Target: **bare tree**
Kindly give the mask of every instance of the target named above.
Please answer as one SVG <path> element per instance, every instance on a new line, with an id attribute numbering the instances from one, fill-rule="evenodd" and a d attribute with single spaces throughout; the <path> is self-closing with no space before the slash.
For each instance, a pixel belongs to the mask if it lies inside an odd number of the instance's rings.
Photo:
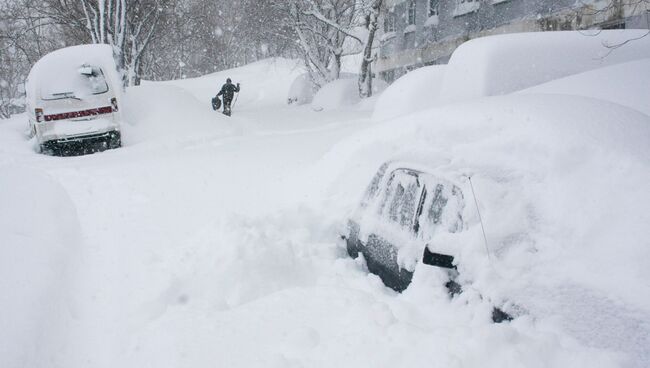
<path id="1" fill-rule="evenodd" d="M 123 79 L 124 85 L 130 85 L 139 84 L 143 55 L 150 43 L 156 30 L 161 15 L 167 0 L 83 0 L 73 1 L 47 0 L 42 12 L 48 17 L 67 29 L 68 33 L 74 35 L 81 42 L 85 41 L 108 44 L 112 46 L 115 59 L 119 69 L 123 72 Z M 86 32 L 86 36 L 79 33 Z"/>
<path id="2" fill-rule="evenodd" d="M 293 32 L 287 25 L 287 14 L 282 5 L 287 3 L 283 0 L 238 0 L 234 5 L 232 0 L 171 0 L 168 4 L 159 21 L 158 29 L 145 56 L 143 76 L 153 79 L 166 79 L 192 77 L 231 68 L 265 58 L 277 56 L 292 56 L 295 39 Z"/>
<path id="3" fill-rule="evenodd" d="M 313 82 L 317 87 L 321 87 L 325 84 L 340 77 L 341 58 L 345 55 L 344 44 L 346 38 L 351 37 L 361 43 L 364 42 L 352 31 L 359 23 L 359 14 L 357 10 L 358 0 L 290 0 L 288 4 L 289 8 L 290 24 L 298 39 L 297 44 L 303 60 Z"/>
<path id="4" fill-rule="evenodd" d="M 57 26 L 39 12 L 40 1 L 34 0 L 0 0 L 0 118 L 8 118 L 13 114 L 21 111 L 24 107 L 24 83 L 32 64 L 49 52 L 62 45 L 62 40 L 56 37 Z"/>

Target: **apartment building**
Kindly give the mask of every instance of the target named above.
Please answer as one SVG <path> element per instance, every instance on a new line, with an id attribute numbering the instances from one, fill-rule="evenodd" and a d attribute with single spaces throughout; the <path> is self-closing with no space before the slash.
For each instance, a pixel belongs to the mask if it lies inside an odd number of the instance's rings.
<path id="1" fill-rule="evenodd" d="M 470 39 L 488 35 L 519 32 L 589 29 L 649 28 L 650 15 L 647 3 L 627 0 L 386 0 L 384 15 L 381 20 L 383 31 L 380 37 L 379 56 L 374 69 L 382 79 L 391 82 L 409 70 L 426 65 L 447 63 L 454 50 L 462 43 Z"/>

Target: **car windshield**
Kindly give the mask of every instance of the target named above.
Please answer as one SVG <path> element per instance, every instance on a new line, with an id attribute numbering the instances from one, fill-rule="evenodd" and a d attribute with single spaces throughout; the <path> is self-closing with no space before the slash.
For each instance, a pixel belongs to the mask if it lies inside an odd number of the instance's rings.
<path id="1" fill-rule="evenodd" d="M 83 99 L 89 96 L 101 94 L 108 92 L 109 88 L 102 69 L 96 66 L 83 65 L 80 67 L 67 67 L 50 69 L 47 75 L 41 77 L 41 98 L 44 100 L 53 100 L 70 98 L 75 99 Z"/>

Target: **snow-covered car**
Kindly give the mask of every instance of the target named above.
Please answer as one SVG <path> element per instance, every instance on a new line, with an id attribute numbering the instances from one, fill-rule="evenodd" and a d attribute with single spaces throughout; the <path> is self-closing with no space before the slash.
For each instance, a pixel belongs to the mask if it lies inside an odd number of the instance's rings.
<path id="1" fill-rule="evenodd" d="M 385 163 L 380 168 L 370 184 L 358 209 L 348 222 L 349 233 L 345 236 L 348 254 L 355 259 L 360 252 L 364 255 L 369 271 L 378 275 L 386 285 L 397 291 L 404 291 L 411 283 L 413 272 L 399 266 L 396 244 L 408 242 L 418 242 L 422 244 L 422 263 L 453 270 L 453 256 L 432 252 L 426 245 L 436 231 L 457 232 L 463 229 L 462 210 L 465 204 L 463 194 L 459 187 L 445 180 L 440 179 L 420 169 L 414 169 L 414 164 L 400 163 Z"/>
<path id="2" fill-rule="evenodd" d="M 26 100 L 30 134 L 36 137 L 39 151 L 49 154 L 69 154 L 83 152 L 92 152 L 121 147 L 120 83 L 111 48 L 107 45 L 82 45 L 57 50 L 45 56 L 36 63 L 31 70 L 26 83 Z"/>
<path id="3" fill-rule="evenodd" d="M 446 272 L 448 279 L 445 286 L 452 297 L 462 292 L 462 286 L 456 281 L 458 274 L 453 255 L 448 252 L 440 252 L 432 240 L 443 233 L 457 233 L 464 229 L 463 213 L 465 206 L 465 198 L 459 185 L 435 175 L 425 166 L 403 162 L 388 162 L 381 166 L 369 185 L 359 207 L 348 221 L 348 231 L 344 236 L 348 254 L 354 259 L 363 254 L 368 271 L 379 276 L 385 285 L 399 292 L 405 291 L 413 279 L 414 260 L 421 264 L 441 268 Z M 420 253 L 405 257 L 411 259 L 411 264 L 404 267 L 399 252 L 399 248 L 407 248 Z M 511 319 L 510 315 L 495 307 L 492 313 L 492 321 L 499 322 Z"/>
<path id="4" fill-rule="evenodd" d="M 434 107 L 377 124 L 340 144 L 330 155 L 351 162 L 341 176 L 352 181 L 361 204 L 342 220 L 351 220 L 347 237 L 350 254 L 361 253 L 366 262 L 356 262 L 360 269 L 377 274 L 385 284 L 406 293 L 405 299 L 451 293 L 450 308 L 469 308 L 483 320 L 494 307 L 520 320 L 549 322 L 589 347 L 619 351 L 630 357 L 631 367 L 647 366 L 650 311 L 650 277 L 647 217 L 650 150 L 650 91 L 647 70 L 650 59 L 643 58 L 578 73 L 508 95 L 487 97 Z M 363 167 L 379 167 L 386 161 L 363 197 L 362 192 L 374 174 Z M 441 222 L 431 221 L 428 212 L 440 208 Z M 444 198 L 434 201 L 439 184 Z M 451 280 L 463 290 L 455 294 Z"/>

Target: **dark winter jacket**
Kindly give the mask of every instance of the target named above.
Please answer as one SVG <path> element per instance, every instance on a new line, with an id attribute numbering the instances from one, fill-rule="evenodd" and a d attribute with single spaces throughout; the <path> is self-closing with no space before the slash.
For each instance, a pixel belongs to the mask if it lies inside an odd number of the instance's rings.
<path id="1" fill-rule="evenodd" d="M 231 83 L 227 83 L 222 86 L 222 87 L 220 91 L 217 96 L 221 96 L 222 95 L 224 96 L 224 100 L 232 100 L 235 92 L 239 92 L 240 90 L 239 84 L 235 85 Z"/>

